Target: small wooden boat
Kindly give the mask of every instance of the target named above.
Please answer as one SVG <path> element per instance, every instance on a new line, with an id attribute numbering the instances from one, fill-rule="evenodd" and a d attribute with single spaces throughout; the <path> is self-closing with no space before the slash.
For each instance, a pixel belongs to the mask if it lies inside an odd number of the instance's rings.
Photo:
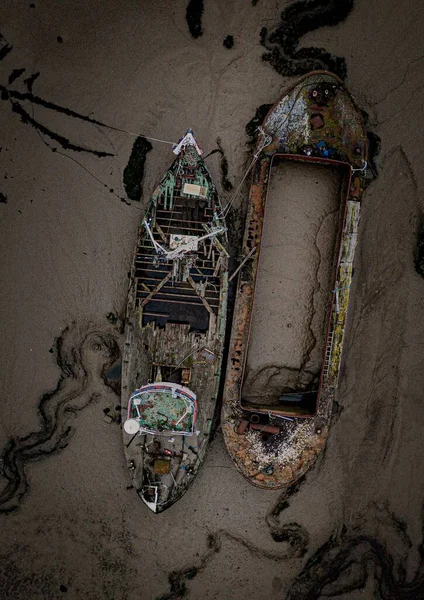
<path id="1" fill-rule="evenodd" d="M 204 459 L 214 413 L 220 376 L 227 310 L 228 260 L 226 229 L 217 193 L 194 136 L 190 129 L 174 150 L 177 157 L 154 192 L 141 225 L 132 269 L 126 320 L 122 378 L 122 408 L 125 416 L 123 431 L 125 452 L 134 487 L 145 504 L 154 512 L 161 512 L 180 498 L 193 480 Z"/>
<path id="2" fill-rule="evenodd" d="M 243 245 L 243 256 L 249 257 L 240 270 L 236 297 L 223 399 L 222 420 L 224 438 L 228 451 L 241 473 L 254 485 L 265 488 L 280 488 L 295 482 L 310 468 L 323 448 L 327 439 L 335 390 L 338 382 L 361 199 L 367 176 L 367 139 L 361 112 L 339 78 L 325 71 L 318 71 L 303 77 L 276 102 L 266 116 L 258 140 Z M 268 391 L 266 382 L 272 378 L 272 371 L 259 393 L 253 394 L 247 359 L 252 346 L 264 333 L 252 324 L 258 301 L 258 277 L 266 268 L 261 264 L 263 235 L 269 224 L 267 220 L 267 197 L 270 178 L 276 163 L 294 161 L 308 164 L 338 166 L 342 173 L 343 192 L 339 210 L 340 215 L 328 275 L 328 294 L 325 298 L 322 321 L 321 348 L 318 358 L 315 378 Z M 282 334 L 291 324 L 286 324 L 277 310 L 271 310 L 275 335 Z M 290 264 L 291 256 L 278 256 L 274 263 L 284 263 L 291 278 L 300 276 Z M 274 353 L 271 364 L 279 367 L 283 361 Z M 279 198 L 280 210 L 287 198 Z M 307 217 L 300 214 L 299 221 L 305 221 Z"/>

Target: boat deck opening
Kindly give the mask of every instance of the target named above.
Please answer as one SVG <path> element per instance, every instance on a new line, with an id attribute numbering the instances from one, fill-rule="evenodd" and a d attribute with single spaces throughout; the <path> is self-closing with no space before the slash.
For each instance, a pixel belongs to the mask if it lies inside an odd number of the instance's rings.
<path id="1" fill-rule="evenodd" d="M 296 162 L 279 158 L 273 160 L 267 198 L 251 324 L 250 337 L 242 390 L 242 407 L 248 410 L 267 410 L 280 414 L 306 416 L 315 414 L 317 408 L 319 381 L 323 363 L 326 337 L 343 217 L 347 169 L 340 166 Z"/>
<path id="2" fill-rule="evenodd" d="M 197 254 L 195 266 L 189 269 L 190 278 L 186 281 L 174 281 L 172 276 L 173 266 L 172 260 L 158 262 L 156 251 L 150 238 L 143 229 L 142 236 L 137 250 L 135 263 L 136 295 L 136 307 L 143 307 L 143 327 L 153 321 L 158 327 L 165 328 L 167 323 L 189 324 L 192 331 L 204 333 L 208 330 L 211 312 L 216 315 L 219 309 L 220 295 L 220 275 L 217 263 L 219 256 L 213 245 L 211 240 L 204 240 Z M 157 243 L 170 245 L 170 235 L 176 234 L 202 237 L 205 233 L 204 225 L 209 225 L 213 212 L 212 208 L 203 200 L 182 197 L 174 194 L 172 208 L 165 209 L 163 197 L 158 199 L 158 207 L 152 210 L 152 235 Z M 204 285 L 202 292 L 196 286 Z"/>

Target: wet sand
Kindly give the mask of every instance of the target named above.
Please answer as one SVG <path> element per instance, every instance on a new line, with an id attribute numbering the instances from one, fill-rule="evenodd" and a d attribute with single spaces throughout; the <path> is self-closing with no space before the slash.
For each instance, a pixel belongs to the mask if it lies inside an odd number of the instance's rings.
<path id="1" fill-rule="evenodd" d="M 255 301 L 250 334 L 250 342 L 242 397 L 248 402 L 276 403 L 281 393 L 292 391 L 304 391 L 317 388 L 323 358 L 332 288 L 334 283 L 335 261 L 340 235 L 343 210 L 342 191 L 343 172 L 336 168 L 285 161 L 273 166 L 269 185 L 255 294 Z"/>
<path id="2" fill-rule="evenodd" d="M 418 0 L 372 2 L 356 2 L 345 22 L 311 31 L 301 39 L 300 46 L 318 46 L 347 59 L 347 85 L 360 106 L 370 114 L 370 128 L 381 137 L 382 149 L 377 161 L 379 175 L 365 193 L 336 414 L 325 454 L 291 496 L 252 488 L 233 468 L 218 431 L 202 471 L 186 496 L 159 517 L 147 511 L 130 486 L 118 423 L 105 421 L 104 408 L 114 414 L 120 398 L 101 376 L 115 358 L 115 344 L 121 345 L 120 323 L 106 318 L 110 312 L 122 317 L 138 223 L 149 194 L 173 158 L 170 145 L 156 141 L 146 160 L 143 203 L 125 204 L 122 177 L 135 137 L 100 127 L 24 99 L 20 101 L 30 116 L 80 147 L 111 153 L 113 158 L 67 149 L 21 120 L 10 99 L 1 101 L 1 192 L 9 201 L 0 203 L 0 343 L 1 385 L 0 444 L 12 467 L 1 480 L 4 507 L 19 506 L 13 513 L 1 514 L 0 596 L 6 600 L 49 598 L 134 600 L 160 598 L 254 598 L 324 599 L 421 598 L 423 589 L 422 518 L 424 491 L 424 455 L 422 451 L 424 367 L 424 281 L 414 270 L 413 256 L 419 219 L 423 212 L 423 139 L 421 135 L 423 94 L 423 10 Z M 25 94 L 23 79 L 40 72 L 32 87 L 36 96 L 126 130 L 174 143 L 192 126 L 206 153 L 217 147 L 217 136 L 228 159 L 230 181 L 237 187 L 243 176 L 248 155 L 244 127 L 260 104 L 273 103 L 291 81 L 261 60 L 260 29 L 275 26 L 286 3 L 231 1 L 204 2 L 203 36 L 192 39 L 185 17 L 186 2 L 99 2 L 36 0 L 32 3 L 4 3 L 0 8 L 2 34 L 13 48 L 0 63 L 2 85 Z M 220 154 L 206 158 L 214 178 L 220 187 Z M 234 35 L 234 47 L 229 50 L 221 44 L 227 35 Z M 13 69 L 26 70 L 8 86 Z M 244 192 L 235 204 L 238 209 L 247 198 Z M 232 195 L 222 191 L 224 203 Z"/>

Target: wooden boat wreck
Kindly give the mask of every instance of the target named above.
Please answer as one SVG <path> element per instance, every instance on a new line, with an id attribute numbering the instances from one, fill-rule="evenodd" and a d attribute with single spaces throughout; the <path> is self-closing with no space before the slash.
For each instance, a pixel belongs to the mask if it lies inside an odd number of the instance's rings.
<path id="1" fill-rule="evenodd" d="M 214 413 L 220 376 L 227 310 L 228 264 L 226 229 L 216 190 L 191 130 L 173 150 L 177 157 L 155 190 L 141 224 L 132 268 L 126 320 L 122 376 L 122 407 L 124 420 L 123 433 L 126 458 L 134 487 L 145 504 L 154 512 L 161 512 L 178 500 L 189 487 L 204 459 Z"/>
<path id="2" fill-rule="evenodd" d="M 318 71 L 303 77 L 272 106 L 265 119 L 259 134 L 249 196 L 249 203 L 242 255 L 250 258 L 240 269 L 231 335 L 222 409 L 222 426 L 226 446 L 239 471 L 255 486 L 271 489 L 284 487 L 298 480 L 312 465 L 324 447 L 328 434 L 334 396 L 338 383 L 362 193 L 367 179 L 367 139 L 361 112 L 339 78 L 325 71 Z M 263 233 L 267 223 L 267 197 L 271 173 L 279 161 L 285 162 L 285 168 L 293 167 L 293 161 L 303 169 L 311 169 L 310 164 L 338 167 L 342 174 L 343 192 L 339 200 L 340 214 L 329 273 L 328 290 L 323 310 L 321 346 L 315 377 L 306 382 L 296 382 L 270 394 L 265 384 L 252 400 L 251 383 L 246 384 L 248 373 L 247 361 L 251 346 L 261 334 L 252 324 L 258 292 L 257 280 L 262 268 Z M 275 310 L 272 316 L 277 335 L 287 326 Z M 277 262 L 289 261 L 290 257 L 280 256 Z M 278 356 L 273 355 L 272 364 L 278 364 Z M 280 209 L 287 198 L 279 198 Z M 300 215 L 299 221 L 307 217 Z"/>

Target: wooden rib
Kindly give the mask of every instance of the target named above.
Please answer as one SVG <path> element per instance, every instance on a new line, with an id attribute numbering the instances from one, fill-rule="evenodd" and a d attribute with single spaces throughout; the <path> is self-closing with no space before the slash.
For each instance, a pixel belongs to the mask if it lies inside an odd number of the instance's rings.
<path id="1" fill-rule="evenodd" d="M 195 300 L 201 297 L 197 294 L 195 295 L 191 294 L 173 293 L 164 291 L 160 291 L 156 293 L 161 296 L 166 296 L 170 298 L 186 300 Z M 210 295 L 205 298 L 211 305 L 216 305 L 213 303 L 219 300 L 219 293 L 216 293 L 215 297 Z M 143 290 L 137 290 L 137 294 L 141 295 L 142 294 L 147 293 Z"/>
<path id="2" fill-rule="evenodd" d="M 142 309 L 161 288 L 165 285 L 172 275 L 172 272 L 169 272 L 167 275 L 159 284 L 143 301 L 140 306 Z"/>
<path id="3" fill-rule="evenodd" d="M 158 232 L 162 240 L 166 243 L 167 241 L 167 239 L 162 229 L 156 220 L 155 225 L 156 229 Z"/>
<path id="4" fill-rule="evenodd" d="M 156 298 L 151 301 L 158 302 L 167 304 L 171 303 L 172 304 L 176 303 L 180 304 L 189 305 L 200 307 L 203 303 L 196 301 L 196 298 L 201 298 L 198 296 L 194 296 L 191 298 L 195 301 L 194 302 L 190 302 L 186 301 L 182 302 L 181 300 L 173 300 L 166 298 Z M 213 314 L 213 310 L 211 309 L 212 310 L 211 314 Z M 142 307 L 141 303 L 139 307 Z"/>
<path id="5" fill-rule="evenodd" d="M 212 308 L 205 298 L 201 297 L 196 288 L 196 285 L 194 281 L 190 275 L 189 275 L 187 281 L 191 284 L 197 295 L 200 299 L 207 310 L 211 315 L 215 315 Z"/>

